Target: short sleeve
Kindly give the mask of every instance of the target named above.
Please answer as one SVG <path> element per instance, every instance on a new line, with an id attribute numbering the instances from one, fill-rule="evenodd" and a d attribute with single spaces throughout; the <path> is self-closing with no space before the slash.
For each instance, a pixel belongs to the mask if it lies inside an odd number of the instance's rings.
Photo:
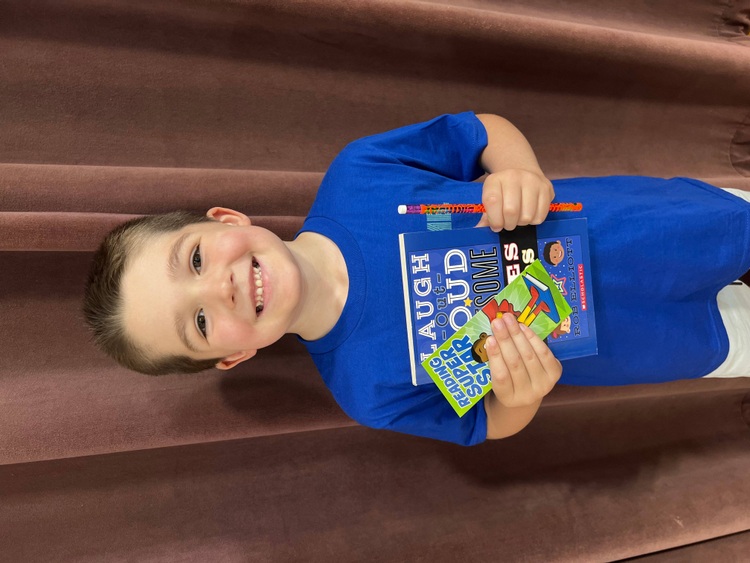
<path id="1" fill-rule="evenodd" d="M 389 423 L 378 427 L 399 432 L 453 443 L 465 446 L 473 446 L 485 442 L 487 434 L 487 418 L 484 406 L 484 401 L 480 401 L 467 413 L 463 417 L 459 418 L 445 398 L 439 392 L 419 403 L 413 400 L 411 408 L 406 408 Z"/>
<path id="2" fill-rule="evenodd" d="M 362 138 L 350 144 L 343 152 L 350 158 L 361 155 L 369 159 L 395 162 L 414 168 L 430 171 L 448 178 L 461 181 L 472 181 L 484 174 L 480 161 L 481 154 L 487 144 L 487 136 L 485 128 L 473 112 L 466 112 L 458 114 L 446 114 L 425 122 L 406 126 L 383 133 Z"/>

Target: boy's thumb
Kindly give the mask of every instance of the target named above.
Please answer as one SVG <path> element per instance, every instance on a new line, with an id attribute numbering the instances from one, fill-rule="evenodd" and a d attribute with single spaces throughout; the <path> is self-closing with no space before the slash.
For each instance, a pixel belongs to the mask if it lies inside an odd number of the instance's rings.
<path id="1" fill-rule="evenodd" d="M 489 226 L 489 221 L 488 217 L 486 213 L 483 213 L 481 217 L 479 222 L 475 225 L 475 229 L 477 227 L 485 227 Z"/>

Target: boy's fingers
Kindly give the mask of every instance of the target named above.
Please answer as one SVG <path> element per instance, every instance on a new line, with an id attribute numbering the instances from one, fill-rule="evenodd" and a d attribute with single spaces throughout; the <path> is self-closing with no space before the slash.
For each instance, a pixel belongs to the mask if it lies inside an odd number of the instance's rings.
<path id="1" fill-rule="evenodd" d="M 549 212 L 549 208 L 554 196 L 554 191 L 551 187 L 551 182 L 549 185 L 549 189 L 544 189 L 541 191 L 536 203 L 537 207 L 535 213 L 535 217 L 532 224 L 541 224 L 546 218 Z"/>
<path id="2" fill-rule="evenodd" d="M 481 217 L 479 222 L 474 226 L 477 227 L 484 227 L 489 226 L 489 217 L 488 219 L 487 213 L 483 213 Z"/>
<path id="3" fill-rule="evenodd" d="M 514 316 L 505 314 L 501 319 L 493 320 L 492 325 L 493 336 L 488 338 L 485 346 L 492 375 L 493 391 L 499 400 L 505 405 L 510 407 L 530 404 L 549 393 L 559 378 L 562 370 L 561 365 L 543 341 L 528 327 L 518 323 Z"/>
<path id="4" fill-rule="evenodd" d="M 551 182 L 541 174 L 529 171 L 513 169 L 510 169 L 491 174 L 485 179 L 483 186 L 482 199 L 487 215 L 488 224 L 494 231 L 515 229 L 518 225 L 537 224 L 543 222 L 549 212 L 549 205 L 554 197 L 554 190 Z M 480 226 L 487 225 L 480 222 Z"/>
<path id="5" fill-rule="evenodd" d="M 545 342 L 541 339 L 530 329 L 526 326 L 524 333 L 529 343 L 534 350 L 539 363 L 543 369 L 550 388 L 559 380 L 562 372 L 562 366 L 558 359 L 553 354 Z"/>
<path id="6" fill-rule="evenodd" d="M 521 333 L 514 316 L 508 314 L 492 322 L 493 330 L 508 373 L 513 383 L 514 394 L 516 397 L 523 396 L 529 393 L 531 386 L 531 380 L 527 368 L 526 361 L 518 347 L 519 340 L 525 345 L 528 351 L 530 347 Z"/>
<path id="7" fill-rule="evenodd" d="M 521 210 L 518 222 L 519 225 L 527 225 L 532 223 L 536 216 L 540 194 L 537 186 L 533 185 L 523 186 L 521 201 Z"/>
<path id="8" fill-rule="evenodd" d="M 527 394 L 531 394 L 535 397 L 541 393 L 543 395 L 548 387 L 548 378 L 544 372 L 544 368 L 539 360 L 536 349 L 532 346 L 526 333 L 533 332 L 526 326 L 517 322 L 517 320 L 511 315 L 504 315 L 503 319 L 506 323 L 520 361 L 523 367 L 523 378 L 524 384 L 523 388 Z"/>
<path id="9" fill-rule="evenodd" d="M 504 228 L 507 230 L 513 230 L 519 223 L 519 219 L 522 208 L 522 193 L 520 184 L 514 184 L 511 181 L 504 186 L 503 193 L 503 216 Z"/>
<path id="10" fill-rule="evenodd" d="M 512 379 L 505 363 L 495 336 L 489 336 L 485 342 L 485 349 L 488 355 L 488 365 L 490 366 L 492 382 L 492 391 L 501 403 L 507 404 L 512 402 L 514 391 Z"/>
<path id="11" fill-rule="evenodd" d="M 485 212 L 487 216 L 489 226 L 497 232 L 506 226 L 503 220 L 503 209 L 504 199 L 502 189 L 502 185 L 496 176 L 490 176 L 484 183 L 482 195 L 482 202 L 485 208 Z"/>
<path id="12" fill-rule="evenodd" d="M 549 211 L 550 202 L 546 198 L 540 197 L 537 202 L 537 207 L 534 218 L 531 224 L 538 225 L 542 223 L 546 218 Z"/>

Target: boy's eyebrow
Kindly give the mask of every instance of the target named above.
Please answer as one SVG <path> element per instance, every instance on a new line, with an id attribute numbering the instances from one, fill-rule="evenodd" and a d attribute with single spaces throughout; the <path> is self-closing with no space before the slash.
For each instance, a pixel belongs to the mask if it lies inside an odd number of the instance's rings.
<path id="1" fill-rule="evenodd" d="M 168 275 L 173 281 L 177 279 L 177 277 L 179 266 L 179 258 L 182 252 L 182 246 L 189 235 L 189 233 L 184 233 L 175 241 L 171 247 L 168 262 Z"/>
<path id="2" fill-rule="evenodd" d="M 175 327 L 177 331 L 179 337 L 184 346 L 189 350 L 195 353 L 199 353 L 199 351 L 190 341 L 187 335 L 187 324 L 183 316 L 179 312 L 175 314 Z"/>

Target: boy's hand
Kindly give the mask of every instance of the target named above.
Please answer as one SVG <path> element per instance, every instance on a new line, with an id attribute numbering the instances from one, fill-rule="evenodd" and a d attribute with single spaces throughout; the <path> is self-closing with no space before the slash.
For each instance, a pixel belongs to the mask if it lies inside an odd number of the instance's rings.
<path id="1" fill-rule="evenodd" d="M 483 186 L 482 201 L 486 210 L 477 226 L 489 226 L 496 232 L 502 229 L 511 230 L 520 225 L 539 224 L 546 218 L 551 203 L 554 197 L 554 190 L 552 184 L 542 173 L 521 169 L 506 169 L 499 172 L 489 174 L 485 179 Z"/>
<path id="2" fill-rule="evenodd" d="M 544 342 L 529 328 L 524 325 L 520 325 L 512 314 L 505 314 L 502 318 L 493 320 L 492 325 L 493 337 L 487 338 L 485 345 L 492 378 L 492 390 L 499 402 L 506 407 L 521 407 L 536 404 L 549 393 L 561 376 L 562 366 Z"/>

